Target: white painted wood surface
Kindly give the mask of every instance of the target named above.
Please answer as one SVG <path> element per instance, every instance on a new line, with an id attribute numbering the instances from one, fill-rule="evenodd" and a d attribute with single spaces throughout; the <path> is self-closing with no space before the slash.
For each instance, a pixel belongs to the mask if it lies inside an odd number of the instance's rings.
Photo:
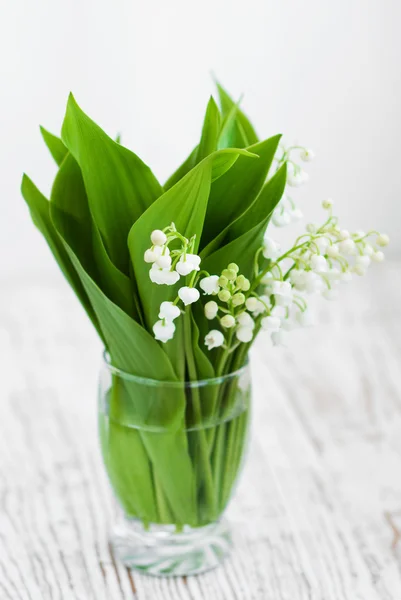
<path id="1" fill-rule="evenodd" d="M 288 348 L 269 348 L 260 341 L 252 359 L 255 396 L 253 439 L 246 469 L 229 512 L 235 532 L 235 551 L 220 569 L 196 578 L 164 580 L 131 573 L 113 560 L 106 536 L 113 514 L 111 498 L 98 451 L 96 429 L 96 391 L 100 346 L 73 294 L 63 282 L 3 280 L 0 301 L 1 392 L 0 397 L 0 600 L 201 600 L 401 600 L 401 344 L 401 296 L 400 265 L 395 263 L 374 269 L 368 278 L 345 289 L 338 303 L 325 303 L 321 306 L 319 327 L 292 333 Z"/>

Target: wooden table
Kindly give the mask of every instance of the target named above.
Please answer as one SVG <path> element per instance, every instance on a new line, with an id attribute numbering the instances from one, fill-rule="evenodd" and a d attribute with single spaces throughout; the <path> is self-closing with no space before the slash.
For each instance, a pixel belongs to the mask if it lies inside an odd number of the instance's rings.
<path id="1" fill-rule="evenodd" d="M 96 421 L 96 389 L 101 347 L 67 285 L 58 280 L 53 283 L 28 275 L 24 282 L 2 281 L 0 324 L 1 353 L 0 440 L 0 600 L 118 600 L 122 599 L 149 600 L 401 600 L 401 357 L 401 305 L 400 264 L 394 263 L 373 269 L 367 278 L 345 289 L 337 303 L 320 302 L 320 327 L 292 332 L 288 348 L 271 348 L 261 339 L 253 353 L 254 407 L 253 440 L 246 469 L 229 513 L 234 529 L 235 551 L 219 570 L 195 578 L 163 580 L 140 575 L 116 564 L 109 550 L 107 535 L 113 512 L 110 493 L 97 448 Z"/>

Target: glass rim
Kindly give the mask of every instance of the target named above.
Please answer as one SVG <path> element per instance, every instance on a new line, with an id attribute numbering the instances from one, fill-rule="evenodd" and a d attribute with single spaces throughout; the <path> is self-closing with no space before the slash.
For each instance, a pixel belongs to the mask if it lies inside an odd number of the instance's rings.
<path id="1" fill-rule="evenodd" d="M 249 360 L 247 356 L 244 366 L 230 373 L 221 376 L 196 380 L 179 380 L 175 381 L 167 380 L 158 380 L 135 375 L 127 372 L 112 365 L 110 356 L 107 350 L 104 350 L 102 354 L 103 362 L 109 372 L 122 378 L 123 379 L 136 382 L 140 384 L 154 387 L 161 386 L 176 388 L 189 387 L 203 387 L 213 385 L 217 385 L 239 377 L 249 369 Z"/>

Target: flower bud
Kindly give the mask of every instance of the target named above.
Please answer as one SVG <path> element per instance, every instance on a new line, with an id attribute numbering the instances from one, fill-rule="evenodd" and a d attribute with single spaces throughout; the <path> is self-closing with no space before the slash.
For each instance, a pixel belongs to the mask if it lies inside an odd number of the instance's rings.
<path id="1" fill-rule="evenodd" d="M 210 320 L 214 319 L 217 315 L 218 311 L 218 304 L 214 301 L 210 301 L 205 304 L 204 309 L 205 317 Z"/>
<path id="2" fill-rule="evenodd" d="M 380 251 L 377 251 L 373 253 L 371 257 L 372 261 L 377 262 L 382 262 L 384 259 L 384 253 Z"/>
<path id="3" fill-rule="evenodd" d="M 218 282 L 219 286 L 225 288 L 228 284 L 228 279 L 224 276 L 220 276 L 218 280 Z"/>
<path id="4" fill-rule="evenodd" d="M 227 302 L 230 300 L 231 296 L 230 292 L 228 290 L 222 289 L 224 290 L 220 290 L 220 291 L 218 294 L 219 299 L 223 302 Z"/>
<path id="5" fill-rule="evenodd" d="M 305 148 L 300 152 L 300 157 L 302 161 L 306 162 L 310 162 L 315 158 L 315 154 L 311 149 Z"/>
<path id="6" fill-rule="evenodd" d="M 317 229 L 318 229 L 317 225 L 313 223 L 309 223 L 308 225 L 307 223 L 306 230 L 309 231 L 307 232 L 312 234 L 316 233 Z"/>
<path id="7" fill-rule="evenodd" d="M 348 230 L 340 230 L 339 235 L 339 236 L 341 240 L 345 240 L 350 238 L 350 234 Z"/>
<path id="8" fill-rule="evenodd" d="M 232 281 L 234 281 L 236 278 L 236 271 L 232 269 L 228 268 L 229 269 L 224 269 L 222 273 L 222 276 L 227 278 L 227 280 Z"/>
<path id="9" fill-rule="evenodd" d="M 231 328 L 235 326 L 235 319 L 232 315 L 226 314 L 220 319 L 220 323 L 223 327 L 227 328 Z"/>
<path id="10" fill-rule="evenodd" d="M 167 241 L 167 237 L 165 233 L 163 231 L 159 230 L 154 230 L 151 234 L 151 238 L 152 244 L 156 246 L 160 246 L 164 245 Z"/>
<path id="11" fill-rule="evenodd" d="M 232 302 L 234 307 L 240 306 L 240 305 L 244 304 L 246 299 L 244 294 L 242 293 L 237 293 L 232 296 Z"/>
<path id="12" fill-rule="evenodd" d="M 235 263 L 231 263 L 228 265 L 228 269 L 231 270 L 232 270 L 236 273 L 240 272 L 239 271 L 239 266 Z"/>
<path id="13" fill-rule="evenodd" d="M 250 288 L 250 281 L 243 275 L 239 275 L 236 280 L 236 285 L 243 291 L 248 291 Z"/>
<path id="14" fill-rule="evenodd" d="M 389 241 L 389 236 L 386 234 L 379 234 L 376 240 L 377 245 L 384 247 L 388 245 L 390 240 Z"/>
<path id="15" fill-rule="evenodd" d="M 332 208 L 333 206 L 333 201 L 331 199 L 327 199 L 322 202 L 322 207 L 326 210 L 328 210 Z"/>

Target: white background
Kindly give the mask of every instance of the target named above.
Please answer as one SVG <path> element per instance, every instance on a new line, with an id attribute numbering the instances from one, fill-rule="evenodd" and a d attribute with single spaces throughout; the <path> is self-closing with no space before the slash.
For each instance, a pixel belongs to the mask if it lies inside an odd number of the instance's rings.
<path id="1" fill-rule="evenodd" d="M 344 226 L 356 229 L 375 227 L 389 233 L 393 241 L 388 253 L 400 254 L 401 187 L 399 154 L 401 90 L 400 63 L 401 3 L 397 0 L 337 0 L 331 3 L 320 0 L 202 0 L 91 1 L 87 0 L 2 0 L 0 21 L 1 209 L 1 272 L 57 273 L 43 240 L 30 223 L 28 212 L 18 190 L 22 171 L 26 171 L 47 195 L 56 169 L 41 140 L 38 124 L 59 133 L 68 93 L 71 89 L 81 107 L 111 135 L 121 130 L 124 144 L 135 150 L 163 181 L 194 145 L 199 136 L 204 109 L 213 87 L 211 70 L 236 99 L 244 92 L 242 106 L 263 138 L 281 131 L 288 141 L 300 141 L 316 150 L 317 160 L 308 168 L 312 181 L 299 195 L 303 211 L 311 220 L 320 216 L 319 200 L 332 196 Z"/>

